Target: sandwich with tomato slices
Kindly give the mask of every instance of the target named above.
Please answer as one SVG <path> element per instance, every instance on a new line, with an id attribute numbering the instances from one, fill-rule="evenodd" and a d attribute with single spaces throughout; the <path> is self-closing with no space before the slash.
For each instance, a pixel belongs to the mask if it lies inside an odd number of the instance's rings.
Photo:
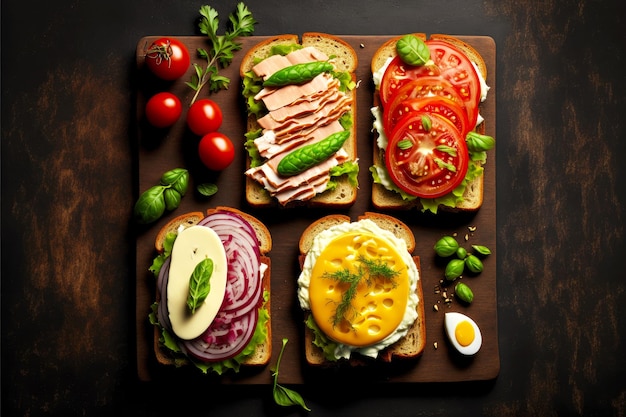
<path id="1" fill-rule="evenodd" d="M 370 64 L 376 90 L 372 111 L 376 136 L 373 165 L 369 168 L 374 181 L 372 192 L 372 204 L 379 209 L 395 209 L 416 207 L 436 214 L 438 210 L 457 211 L 476 211 L 481 207 L 483 199 L 484 164 L 489 150 L 495 145 L 494 138 L 485 135 L 485 122 L 480 114 L 480 105 L 486 99 L 489 88 L 486 83 L 487 69 L 483 58 L 471 45 L 455 37 L 444 35 L 432 35 L 428 40 L 424 34 L 411 34 L 390 39 L 377 50 Z"/>
<path id="2" fill-rule="evenodd" d="M 271 356 L 270 293 L 270 260 L 266 255 L 271 250 L 272 242 L 268 229 L 255 217 L 232 208 L 220 207 L 206 211 L 187 213 L 171 220 L 159 232 L 154 245 L 158 254 L 150 268 L 157 278 L 156 301 L 153 305 L 150 320 L 155 326 L 155 352 L 158 363 L 178 366 L 192 364 L 205 373 L 221 374 L 227 371 L 238 372 L 242 366 L 262 366 L 267 364 Z"/>
<path id="3" fill-rule="evenodd" d="M 305 315 L 305 359 L 311 367 L 352 366 L 391 362 L 421 356 L 425 345 L 425 323 L 419 257 L 411 255 L 415 248 L 415 238 L 409 226 L 394 217 L 379 213 L 367 212 L 355 221 L 344 215 L 329 215 L 319 219 L 308 226 L 302 234 L 299 242 L 301 273 L 298 279 L 298 301 Z"/>

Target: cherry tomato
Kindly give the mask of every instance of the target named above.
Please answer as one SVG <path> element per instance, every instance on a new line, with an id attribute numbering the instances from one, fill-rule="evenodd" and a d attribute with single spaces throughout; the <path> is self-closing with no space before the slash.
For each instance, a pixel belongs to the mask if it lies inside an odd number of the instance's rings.
<path id="1" fill-rule="evenodd" d="M 476 124 L 479 108 L 481 92 L 480 88 L 480 80 L 474 66 L 470 60 L 465 54 L 455 47 L 447 42 L 440 40 L 429 40 L 425 42 L 431 53 L 431 58 L 434 62 L 441 72 L 441 76 L 453 84 L 464 103 L 468 113 L 468 119 L 473 128 Z"/>
<path id="2" fill-rule="evenodd" d="M 436 66 L 432 65 L 412 66 L 404 63 L 398 55 L 388 65 L 381 80 L 380 87 L 380 98 L 383 106 L 390 102 L 397 91 L 406 84 L 421 77 L 430 76 L 437 76 L 440 72 Z"/>
<path id="3" fill-rule="evenodd" d="M 451 99 L 441 96 L 427 96 L 429 97 L 412 98 L 402 101 L 394 110 L 389 119 L 385 121 L 391 130 L 401 118 L 412 112 L 425 111 L 431 113 L 436 113 L 441 115 L 450 121 L 457 129 L 463 138 L 473 128 L 469 126 L 468 117 L 462 104 L 460 104 Z"/>
<path id="4" fill-rule="evenodd" d="M 184 44 L 175 38 L 159 38 L 153 42 L 146 51 L 145 60 L 147 67 L 158 77 L 165 80 L 174 80 L 183 76 L 186 72 L 190 65 L 190 56 L 188 50 Z"/>
<path id="5" fill-rule="evenodd" d="M 212 132 L 203 136 L 199 143 L 198 150 L 199 158 L 207 168 L 215 171 L 219 171 L 224 169 L 230 165 L 234 159 L 235 152 L 233 144 L 229 138 L 223 134 L 218 132 Z"/>
<path id="6" fill-rule="evenodd" d="M 191 131 L 200 136 L 217 131 L 221 126 L 223 118 L 222 112 L 219 106 L 213 101 L 209 99 L 201 99 L 192 104 L 187 114 L 187 124 Z"/>
<path id="7" fill-rule="evenodd" d="M 460 134 L 452 123 L 438 114 L 425 112 L 414 112 L 399 121 L 391 136 L 385 154 L 385 163 L 391 177 L 395 184 L 407 193 L 422 198 L 437 198 L 449 193 L 457 187 L 463 180 L 467 171 L 469 157 L 465 140 Z M 430 123 L 424 123 L 425 118 Z"/>
<path id="8" fill-rule="evenodd" d="M 398 119 L 399 105 L 410 99 L 424 98 L 432 96 L 443 97 L 459 103 L 464 107 L 463 101 L 452 84 L 443 78 L 436 76 L 421 77 L 406 84 L 399 89 L 394 95 L 392 100 L 388 105 L 384 107 L 384 124 L 385 132 L 390 135 Z"/>
<path id="9" fill-rule="evenodd" d="M 182 105 L 178 97 L 171 93 L 167 92 L 160 92 L 151 97 L 146 104 L 146 117 L 149 123 L 154 126 L 160 128 L 168 127 L 174 124 L 180 116 L 182 112 Z"/>

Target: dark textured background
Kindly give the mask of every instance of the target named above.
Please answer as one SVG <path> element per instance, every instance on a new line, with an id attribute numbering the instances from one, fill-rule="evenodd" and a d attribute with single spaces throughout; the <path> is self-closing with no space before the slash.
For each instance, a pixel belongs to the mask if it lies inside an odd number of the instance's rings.
<path id="1" fill-rule="evenodd" d="M 622 336 L 626 331 L 626 285 L 623 272 L 625 207 L 626 101 L 624 22 L 626 5 L 618 1 L 388 1 L 250 1 L 246 2 L 259 22 L 255 35 L 315 31 L 343 34 L 399 34 L 412 31 L 492 36 L 497 44 L 497 134 L 498 310 L 501 369 L 496 381 L 476 384 L 406 385 L 360 393 L 358 385 L 321 397 L 311 385 L 301 389 L 314 415 L 487 415 L 491 416 L 562 415 L 626 415 L 625 346 Z M 134 324 L 134 235 L 128 219 L 136 194 L 136 166 L 133 123 L 133 75 L 135 46 L 140 37 L 153 34 L 194 35 L 200 2 L 88 1 L 22 2 L 2 1 L 2 414 L 6 416 L 71 415 L 300 415 L 296 409 L 280 409 L 273 406 L 269 387 L 193 387 L 182 390 L 163 384 L 143 384 L 136 380 Z M 221 1 L 214 4 L 224 19 L 236 3 Z"/>

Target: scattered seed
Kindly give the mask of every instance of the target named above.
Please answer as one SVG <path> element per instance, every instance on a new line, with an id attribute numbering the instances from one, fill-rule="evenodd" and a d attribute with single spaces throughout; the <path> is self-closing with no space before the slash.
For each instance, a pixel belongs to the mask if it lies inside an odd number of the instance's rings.
<path id="1" fill-rule="evenodd" d="M 436 304 L 434 306 L 433 304 L 433 309 L 436 313 L 439 309 L 437 304 Z"/>
<path id="2" fill-rule="evenodd" d="M 442 295 L 443 298 L 446 299 L 448 298 L 447 293 L 445 290 Z"/>
<path id="3" fill-rule="evenodd" d="M 362 42 L 360 45 L 360 48 L 364 48 L 365 46 Z"/>
<path id="4" fill-rule="evenodd" d="M 439 343 L 435 342 L 433 344 L 434 349 L 437 350 L 438 346 L 438 344 Z"/>
<path id="5" fill-rule="evenodd" d="M 470 240 L 469 239 L 469 235 L 467 234 L 465 234 L 464 239 L 466 241 Z"/>
<path id="6" fill-rule="evenodd" d="M 475 226 L 469 226 L 468 229 L 471 233 L 472 232 L 476 231 L 477 227 Z"/>

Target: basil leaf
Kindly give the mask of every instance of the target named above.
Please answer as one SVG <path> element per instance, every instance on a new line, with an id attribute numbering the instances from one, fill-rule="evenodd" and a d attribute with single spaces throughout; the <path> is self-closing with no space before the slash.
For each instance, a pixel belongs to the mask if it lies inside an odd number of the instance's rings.
<path id="1" fill-rule="evenodd" d="M 397 147 L 402 150 L 406 150 L 411 148 L 413 147 L 413 143 L 409 140 L 407 139 L 403 139 L 397 143 Z"/>
<path id="2" fill-rule="evenodd" d="M 311 411 L 306 405 L 301 395 L 294 391 L 278 384 L 278 377 L 280 364 L 288 339 L 283 337 L 282 342 L 282 346 L 277 361 L 276 366 L 271 369 L 273 373 L 273 396 L 274 400 L 277 405 L 286 406 L 298 405 L 307 411 Z"/>
<path id="3" fill-rule="evenodd" d="M 476 132 L 469 132 L 466 137 L 466 141 L 469 152 L 480 152 L 487 151 L 491 149 L 495 146 L 495 139 L 490 136 L 480 134 Z"/>
<path id="4" fill-rule="evenodd" d="M 456 149 L 446 145 L 440 145 L 435 147 L 436 150 L 443 152 L 453 157 L 456 157 L 457 155 L 457 151 Z"/>
<path id="5" fill-rule="evenodd" d="M 476 252 L 477 253 L 483 256 L 485 256 L 491 254 L 491 253 L 490 249 L 485 246 L 479 245 L 472 245 L 472 247 Z"/>
<path id="6" fill-rule="evenodd" d="M 169 185 L 181 194 L 181 196 L 184 196 L 187 190 L 188 185 L 189 175 L 187 170 L 182 168 L 175 168 L 175 169 L 168 171 L 162 175 L 161 180 L 161 185 Z"/>
<path id="7" fill-rule="evenodd" d="M 423 40 L 413 35 L 406 35 L 396 42 L 396 50 L 402 61 L 409 65 L 416 66 L 424 65 L 430 58 L 430 51 Z"/>
<path id="8" fill-rule="evenodd" d="M 274 401 L 279 405 L 283 406 L 287 406 L 298 405 L 308 411 L 311 411 L 306 405 L 301 395 L 297 392 L 277 384 L 273 392 Z"/>
<path id="9" fill-rule="evenodd" d="M 168 188 L 164 190 L 164 199 L 167 210 L 171 211 L 177 208 L 180 204 L 182 196 L 179 192 L 172 188 Z"/>
<path id="10" fill-rule="evenodd" d="M 217 193 L 218 189 L 217 185 L 212 183 L 204 183 L 197 186 L 197 190 L 201 195 L 206 196 L 211 196 Z"/>
<path id="11" fill-rule="evenodd" d="M 439 158 L 435 158 L 434 160 L 440 169 L 446 169 L 451 172 L 456 172 L 456 168 L 454 165 L 447 163 L 446 162 Z"/>
<path id="12" fill-rule="evenodd" d="M 192 315 L 203 301 L 204 302 L 210 291 L 210 281 L 213 271 L 213 262 L 211 258 L 206 258 L 197 264 L 190 278 L 189 285 L 189 291 L 187 301 L 187 306 L 191 311 Z"/>
<path id="13" fill-rule="evenodd" d="M 150 188 L 143 193 L 142 193 L 134 207 L 134 215 L 137 221 L 142 224 L 146 224 L 154 222 L 162 216 L 166 207 L 163 194 L 167 187 L 159 185 Z"/>

